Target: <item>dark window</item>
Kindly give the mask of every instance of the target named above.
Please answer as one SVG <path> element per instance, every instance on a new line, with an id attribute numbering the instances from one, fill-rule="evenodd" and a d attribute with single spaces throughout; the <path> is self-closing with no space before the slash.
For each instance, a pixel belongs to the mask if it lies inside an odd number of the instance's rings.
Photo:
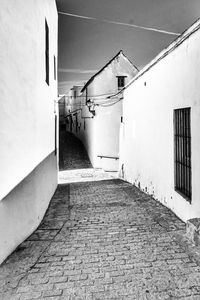
<path id="1" fill-rule="evenodd" d="M 77 96 L 77 92 L 78 91 L 74 90 L 74 98 L 78 97 Z"/>
<path id="2" fill-rule="evenodd" d="M 46 76 L 46 82 L 49 86 L 49 29 L 46 19 L 45 22 L 45 60 Z"/>
<path id="3" fill-rule="evenodd" d="M 174 126 L 175 156 L 175 190 L 179 192 L 184 196 L 185 196 L 188 201 L 191 202 L 192 193 L 191 180 L 191 131 L 190 108 L 184 108 L 182 109 L 176 109 L 174 112 Z"/>
<path id="4" fill-rule="evenodd" d="M 57 115 L 55 115 L 55 151 L 54 152 L 56 156 L 57 154 Z"/>
<path id="5" fill-rule="evenodd" d="M 118 82 L 118 89 L 123 88 L 125 85 L 125 80 L 126 76 L 117 76 Z"/>
<path id="6" fill-rule="evenodd" d="M 56 64 L 56 58 L 54 54 L 54 79 L 55 81 L 57 76 L 56 75 L 57 71 Z"/>

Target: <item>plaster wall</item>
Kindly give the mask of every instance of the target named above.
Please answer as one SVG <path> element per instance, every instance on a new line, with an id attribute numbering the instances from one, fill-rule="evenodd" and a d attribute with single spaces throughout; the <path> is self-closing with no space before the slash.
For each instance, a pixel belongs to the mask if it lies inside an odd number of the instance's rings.
<path id="1" fill-rule="evenodd" d="M 1 78 L 0 85 L 1 99 L 0 122 L 0 138 L 1 142 L 0 155 L 0 164 L 1 168 L 0 177 L 0 200 L 4 197 L 22 180 L 43 160 L 53 151 L 55 146 L 54 102 L 57 97 L 57 80 L 54 80 L 54 54 L 57 58 L 57 14 L 55 0 L 32 0 L 28 1 L 2 0 L 0 14 L 0 27 L 1 45 L 0 66 Z M 45 17 L 49 27 L 49 48 L 50 70 L 50 86 L 45 81 Z"/>
<path id="2" fill-rule="evenodd" d="M 0 202 L 0 263 L 23 241 L 37 228 L 43 217 L 49 204 L 49 201 L 54 193 L 57 185 L 57 158 L 54 152 L 53 152 L 44 160 L 23 180 Z"/>
<path id="3" fill-rule="evenodd" d="M 122 113 L 122 104 L 120 100 L 117 104 L 105 107 L 94 105 L 95 113 L 94 117 L 89 111 L 88 107 L 84 107 L 81 112 L 77 113 L 79 127 L 77 132 L 74 126 L 73 128 L 73 132 L 84 144 L 92 164 L 96 168 L 102 168 L 108 171 L 118 171 L 118 159 L 102 158 L 97 157 L 100 155 L 114 157 L 119 157 L 119 132 Z M 135 75 L 137 71 L 129 61 L 121 54 L 117 58 L 112 61 L 102 72 L 97 75 L 94 79 L 87 87 L 86 98 L 94 103 L 101 104 L 110 103 L 106 96 L 112 95 L 118 92 L 117 76 L 127 76 L 125 80 L 127 84 Z M 83 105 L 87 102 L 84 97 L 83 101 Z M 118 98 L 115 99 L 117 102 Z"/>
<path id="4" fill-rule="evenodd" d="M 54 55 L 57 59 L 57 13 L 55 0 L 17 0 L 2 0 L 0 14 L 0 29 L 1 43 L 0 66 L 1 79 L 0 84 L 1 101 L 0 120 L 0 138 L 1 142 L 0 153 L 0 263 L 29 235 L 36 229 L 42 219 L 57 185 L 57 157 L 55 153 L 55 121 L 57 93 L 57 81 L 54 77 Z M 45 18 L 49 28 L 49 72 L 50 76 L 49 85 L 45 81 L 46 76 L 45 59 Z"/>
<path id="5" fill-rule="evenodd" d="M 200 135 L 199 131 L 200 121 L 200 52 L 199 48 L 200 40 L 200 30 L 198 29 L 172 51 L 160 60 L 156 59 L 157 63 L 153 65 L 145 72 L 141 71 L 133 82 L 124 92 L 123 110 L 124 112 L 124 122 L 121 127 L 120 142 L 120 173 L 123 178 L 139 187 L 171 209 L 184 221 L 194 217 L 200 217 L 200 193 L 199 189 L 200 167 L 200 161 L 199 157 L 200 149 Z M 192 164 L 192 200 L 191 204 L 174 189 L 174 136 L 173 119 L 174 109 L 184 108 L 191 107 Z M 197 22 L 196 27 L 200 26 Z"/>

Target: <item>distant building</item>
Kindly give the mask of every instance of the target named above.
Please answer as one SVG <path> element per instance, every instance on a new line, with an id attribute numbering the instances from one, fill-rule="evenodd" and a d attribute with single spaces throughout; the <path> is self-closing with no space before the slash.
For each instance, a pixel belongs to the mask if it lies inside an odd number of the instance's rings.
<path id="1" fill-rule="evenodd" d="M 57 161 L 56 140 L 57 134 L 56 130 L 57 124 L 56 108 L 55 103 L 57 99 L 57 12 L 55 0 L 42 1 L 38 0 L 10 1 L 2 0 L 0 12 L 0 27 L 1 47 L 0 70 L 1 77 L 0 86 L 1 93 L 0 126 L 0 203 L 0 263 L 25 239 L 35 230 L 42 219 L 57 185 Z"/>
<path id="2" fill-rule="evenodd" d="M 199 187 L 200 177 L 200 60 L 200 20 L 194 24 L 138 73 L 127 88 L 123 91 L 124 95 L 123 108 L 123 125 L 121 129 L 120 150 L 120 162 L 121 176 L 126 180 L 134 184 L 155 198 L 175 212 L 182 220 L 186 221 L 191 218 L 200 217 L 200 191 Z"/>
<path id="3" fill-rule="evenodd" d="M 110 96 L 118 92 L 122 88 L 137 74 L 138 70 L 128 59 L 121 50 L 101 69 L 93 76 L 88 81 L 81 90 L 83 94 L 76 98 L 77 94 L 72 97 L 74 104 L 73 112 L 68 112 L 68 123 L 72 122 L 73 124 L 71 131 L 81 139 L 85 146 L 91 161 L 94 167 L 101 168 L 111 171 L 118 171 L 119 151 L 119 134 L 120 124 L 122 120 L 122 101 L 117 97 L 114 101 L 109 99 Z"/>
<path id="4" fill-rule="evenodd" d="M 65 109 L 66 129 L 69 131 L 79 135 L 80 139 L 82 120 L 83 122 L 85 107 L 86 109 L 85 101 L 86 101 L 85 97 L 85 93 L 82 93 L 81 91 L 83 87 L 84 86 L 78 85 L 72 87 L 67 96 L 65 96 Z M 87 107 L 86 111 L 86 115 L 90 116 L 90 114 Z"/>

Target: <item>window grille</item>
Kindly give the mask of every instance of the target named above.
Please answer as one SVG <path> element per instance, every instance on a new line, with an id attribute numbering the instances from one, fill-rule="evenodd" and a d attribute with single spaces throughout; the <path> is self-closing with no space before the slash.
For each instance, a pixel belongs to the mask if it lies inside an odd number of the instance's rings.
<path id="1" fill-rule="evenodd" d="M 175 190 L 179 192 L 184 196 L 185 196 L 187 201 L 191 202 L 192 193 L 191 178 L 192 177 L 191 172 L 191 127 L 190 112 L 190 108 L 185 108 L 181 109 L 176 109 L 174 112 L 174 126 L 175 156 Z"/>

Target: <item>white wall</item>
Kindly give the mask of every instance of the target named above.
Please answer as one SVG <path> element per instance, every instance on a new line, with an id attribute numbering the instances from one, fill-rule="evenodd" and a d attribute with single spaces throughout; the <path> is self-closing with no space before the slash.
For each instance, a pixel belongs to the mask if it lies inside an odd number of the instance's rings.
<path id="1" fill-rule="evenodd" d="M 0 263 L 26 238 L 36 229 L 41 221 L 48 206 L 51 198 L 55 191 L 57 184 L 57 157 L 52 153 L 44 160 L 23 180 L 0 202 Z"/>
<path id="2" fill-rule="evenodd" d="M 141 71 L 133 82 L 124 92 L 123 111 L 124 109 L 124 123 L 121 129 L 120 152 L 120 166 L 124 165 L 124 179 L 138 186 L 146 192 L 153 195 L 157 199 L 165 205 L 172 209 L 181 219 L 185 221 L 193 217 L 200 217 L 200 194 L 199 189 L 200 167 L 200 136 L 199 132 L 200 124 L 200 54 L 199 46 L 200 42 L 200 30 L 194 33 L 182 43 L 183 37 L 178 40 L 161 53 L 158 57 Z M 187 202 L 183 197 L 174 190 L 174 142 L 173 115 L 174 109 L 191 107 L 191 125 L 192 147 L 192 203 Z M 186 37 L 199 23 L 197 23 L 183 35 Z"/>
<path id="3" fill-rule="evenodd" d="M 54 152 L 55 148 L 55 101 L 57 97 L 57 80 L 54 80 L 54 54 L 57 59 L 57 13 L 55 0 L 17 0 L 2 0 L 0 12 L 0 33 L 1 39 L 0 72 L 1 76 L 0 87 L 1 99 L 0 122 L 0 138 L 1 142 L 0 153 L 0 262 L 16 248 L 39 224 L 46 210 L 57 185 L 57 158 Z M 45 81 L 46 76 L 45 69 L 45 17 L 49 27 L 50 86 Z"/>
<path id="4" fill-rule="evenodd" d="M 87 151 L 93 167 L 100 168 L 109 171 L 118 171 L 118 160 L 107 158 L 99 158 L 98 155 L 114 157 L 119 157 L 119 132 L 122 113 L 122 105 L 120 100 L 118 103 L 112 106 L 105 107 L 99 106 L 95 106 L 95 114 L 94 116 L 89 112 L 87 107 L 84 107 L 82 111 L 78 113 L 78 122 L 80 125 L 80 129 L 77 133 L 75 127 L 73 128 L 73 132 L 77 137 L 81 139 L 84 144 Z M 93 80 L 87 87 L 87 100 L 90 100 L 95 103 L 101 104 L 110 102 L 107 98 L 107 96 L 112 95 L 118 92 L 117 76 L 126 76 L 126 83 L 130 81 L 135 75 L 138 72 L 123 54 L 119 54 L 119 56 L 115 59 L 100 73 Z M 85 119 L 85 130 L 84 127 L 84 120 L 81 116 L 88 116 Z M 86 103 L 85 98 L 83 98 L 83 105 Z M 118 98 L 114 99 L 118 101 Z"/>
<path id="5" fill-rule="evenodd" d="M 54 0 L 35 1 L 33 0 L 28 1 L 22 0 L 17 1 L 13 0 L 1 0 L 0 20 L 1 24 L 0 29 L 1 43 L 0 68 L 1 76 L 0 87 L 1 99 L 0 122 L 0 137 L 1 143 L 0 154 L 0 164 L 1 168 L 0 177 L 0 200 L 4 197 L 44 159 L 54 150 L 54 100 L 57 96 L 57 82 L 53 77 L 53 55 L 57 56 L 57 18 Z M 49 25 L 50 41 L 50 87 L 45 83 L 45 17 Z"/>

